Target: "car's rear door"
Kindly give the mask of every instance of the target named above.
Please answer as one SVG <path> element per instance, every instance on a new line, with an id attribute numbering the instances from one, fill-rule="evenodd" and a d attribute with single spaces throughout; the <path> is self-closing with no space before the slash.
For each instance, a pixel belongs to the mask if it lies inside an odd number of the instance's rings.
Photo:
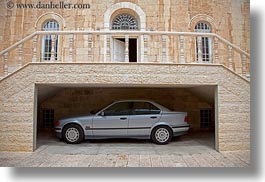
<path id="1" fill-rule="evenodd" d="M 103 111 L 99 115 L 94 117 L 93 122 L 93 126 L 92 130 L 95 137 L 116 137 L 127 136 L 128 123 L 129 119 L 130 112 L 131 102 L 120 102 L 112 105 Z"/>
<path id="2" fill-rule="evenodd" d="M 158 122 L 161 116 L 161 112 L 160 109 L 159 109 L 151 103 L 143 101 L 136 101 L 138 102 L 133 102 L 131 115 L 129 120 L 128 135 L 128 136 L 132 136 L 147 137 L 150 135 L 150 130 L 154 123 Z"/>

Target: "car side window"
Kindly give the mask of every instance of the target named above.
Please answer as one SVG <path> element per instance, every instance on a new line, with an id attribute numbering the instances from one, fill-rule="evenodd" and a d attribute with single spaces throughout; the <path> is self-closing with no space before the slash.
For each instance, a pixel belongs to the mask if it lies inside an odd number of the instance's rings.
<path id="1" fill-rule="evenodd" d="M 133 103 L 132 114 L 135 115 L 143 115 L 158 114 L 162 111 L 152 104 L 148 102 L 135 102 Z"/>
<path id="2" fill-rule="evenodd" d="M 126 115 L 130 115 L 131 107 L 131 102 L 119 102 L 121 103 L 117 103 L 111 106 L 105 110 L 104 111 L 104 115 L 107 116 L 115 116 Z"/>

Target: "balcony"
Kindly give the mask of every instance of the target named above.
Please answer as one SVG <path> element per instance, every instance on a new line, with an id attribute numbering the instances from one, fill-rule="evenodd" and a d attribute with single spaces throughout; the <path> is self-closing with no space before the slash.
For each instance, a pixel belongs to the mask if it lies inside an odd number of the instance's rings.
<path id="1" fill-rule="evenodd" d="M 0 52 L 0 79 L 14 72 L 30 62 L 63 63 L 115 63 L 120 62 L 126 64 L 133 62 L 151 64 L 210 64 L 223 65 L 244 78 L 250 79 L 250 54 L 216 34 L 212 33 L 178 32 L 137 31 L 38 31 L 28 36 L 4 50 Z"/>

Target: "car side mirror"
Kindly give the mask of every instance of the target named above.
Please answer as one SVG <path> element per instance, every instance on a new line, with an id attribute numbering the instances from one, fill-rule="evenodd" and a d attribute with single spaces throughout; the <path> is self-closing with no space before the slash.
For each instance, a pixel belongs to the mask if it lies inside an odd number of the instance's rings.
<path id="1" fill-rule="evenodd" d="M 100 116 L 104 117 L 102 116 L 105 116 L 105 114 L 106 113 L 102 112 L 101 111 Z"/>
<path id="2" fill-rule="evenodd" d="M 89 112 L 91 113 L 90 114 L 94 115 L 95 114 L 97 113 L 93 110 Z"/>

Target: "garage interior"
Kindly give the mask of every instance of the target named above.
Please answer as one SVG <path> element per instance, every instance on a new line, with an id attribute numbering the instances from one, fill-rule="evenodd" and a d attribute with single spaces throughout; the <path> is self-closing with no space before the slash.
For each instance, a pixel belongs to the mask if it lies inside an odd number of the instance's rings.
<path id="1" fill-rule="evenodd" d="M 215 93 L 217 86 L 210 85 L 200 86 L 167 86 L 163 87 L 159 86 L 121 86 L 87 85 L 66 85 L 53 84 L 49 85 L 36 85 L 38 95 L 37 108 L 37 149 L 43 145 L 65 146 L 69 145 L 55 137 L 53 130 L 54 122 L 61 118 L 65 118 L 73 116 L 84 115 L 100 110 L 114 101 L 120 100 L 137 99 L 152 100 L 172 110 L 179 111 L 188 112 L 188 122 L 191 127 L 187 135 L 174 138 L 171 143 L 167 144 L 174 147 L 182 144 L 186 146 L 192 145 L 198 148 L 204 146 L 213 149 L 217 149 L 215 145 L 216 144 L 215 97 Z M 108 145 L 129 145 L 133 143 L 136 148 L 139 144 L 156 145 L 149 141 L 143 140 L 121 139 L 111 139 L 113 140 L 86 141 L 78 145 L 83 146 L 92 146 L 96 144 Z"/>

